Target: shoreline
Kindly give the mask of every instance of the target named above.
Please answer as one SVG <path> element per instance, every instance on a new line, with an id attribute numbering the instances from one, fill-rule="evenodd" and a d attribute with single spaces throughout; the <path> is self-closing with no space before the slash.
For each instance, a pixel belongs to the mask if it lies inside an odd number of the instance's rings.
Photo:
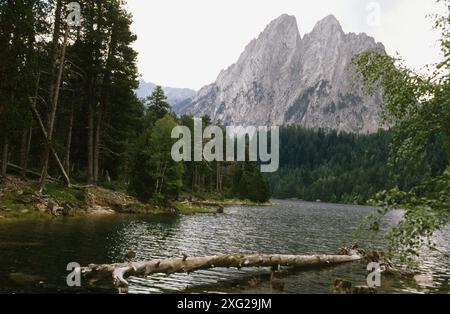
<path id="1" fill-rule="evenodd" d="M 223 213 L 224 206 L 267 206 L 271 203 L 259 203 L 248 200 L 230 199 L 209 195 L 185 195 L 178 200 L 170 202 L 166 205 L 160 205 L 149 203 L 143 203 L 132 196 L 123 191 L 119 191 L 99 186 L 95 187 L 73 187 L 69 188 L 55 183 L 48 183 L 46 192 L 41 195 L 35 191 L 36 182 L 31 180 L 26 181 L 14 176 L 9 176 L 0 182 L 0 222 L 34 219 L 53 219 L 63 217 L 97 216 L 120 214 L 170 215 L 208 213 Z"/>

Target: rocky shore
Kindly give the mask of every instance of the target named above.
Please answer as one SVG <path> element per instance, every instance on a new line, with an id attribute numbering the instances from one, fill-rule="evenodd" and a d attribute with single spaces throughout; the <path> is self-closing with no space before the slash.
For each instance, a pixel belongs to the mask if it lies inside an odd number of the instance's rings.
<path id="1" fill-rule="evenodd" d="M 88 186 L 84 187 L 73 187 L 69 188 L 55 183 L 48 183 L 46 192 L 39 194 L 36 189 L 37 182 L 29 180 L 26 181 L 14 176 L 8 176 L 0 181 L 0 221 L 14 219 L 31 218 L 73 217 L 83 215 L 132 214 L 146 214 L 150 215 L 167 214 L 222 213 L 225 205 L 254 205 L 255 203 L 246 200 L 224 199 L 208 199 L 196 196 L 183 196 L 179 200 L 163 206 L 154 204 L 144 204 L 126 193 L 105 188 Z"/>

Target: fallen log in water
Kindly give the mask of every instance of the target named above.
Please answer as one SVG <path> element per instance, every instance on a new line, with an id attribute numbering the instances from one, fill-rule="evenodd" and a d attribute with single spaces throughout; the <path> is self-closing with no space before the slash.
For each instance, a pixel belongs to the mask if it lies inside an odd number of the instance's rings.
<path id="1" fill-rule="evenodd" d="M 84 278 L 96 280 L 107 277 L 112 277 L 113 284 L 117 286 L 128 286 L 126 278 L 130 276 L 145 276 L 156 273 L 164 273 L 169 274 L 179 272 L 190 272 L 201 269 L 206 269 L 218 267 L 234 267 L 238 268 L 249 267 L 274 267 L 287 266 L 295 268 L 314 266 L 323 266 L 359 260 L 363 258 L 357 251 L 351 250 L 349 255 L 285 255 L 245 254 L 235 254 L 219 255 L 200 257 L 190 257 L 186 256 L 179 258 L 122 263 L 97 265 L 93 264 L 81 268 L 81 273 Z"/>

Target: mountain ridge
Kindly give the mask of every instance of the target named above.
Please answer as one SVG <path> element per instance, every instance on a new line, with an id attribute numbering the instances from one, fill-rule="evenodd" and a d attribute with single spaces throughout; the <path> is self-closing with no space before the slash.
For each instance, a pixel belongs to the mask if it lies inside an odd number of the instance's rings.
<path id="1" fill-rule="evenodd" d="M 162 87 L 167 98 L 168 103 L 174 108 L 175 108 L 184 102 L 190 99 L 195 95 L 196 91 L 188 88 Z M 138 88 L 135 92 L 138 98 L 144 98 L 150 95 L 153 91 L 157 85 L 151 82 L 147 82 L 140 78 Z"/>
<path id="2" fill-rule="evenodd" d="M 312 31 L 301 37 L 296 18 L 291 15 L 284 14 L 269 23 L 263 31 L 247 45 L 236 62 L 220 72 L 215 82 L 201 88 L 192 99 L 184 102 L 183 106 L 176 108 L 178 114 L 191 114 L 195 116 L 209 115 L 213 121 L 220 121 L 227 125 L 286 125 L 295 124 L 314 129 L 320 128 L 359 133 L 372 133 L 377 131 L 381 126 L 380 111 L 381 98 L 379 91 L 372 96 L 368 96 L 363 93 L 358 83 L 353 81 L 354 70 L 350 62 L 353 55 L 371 48 L 385 53 L 384 46 L 365 34 L 345 33 L 339 22 L 332 14 L 317 22 Z"/>

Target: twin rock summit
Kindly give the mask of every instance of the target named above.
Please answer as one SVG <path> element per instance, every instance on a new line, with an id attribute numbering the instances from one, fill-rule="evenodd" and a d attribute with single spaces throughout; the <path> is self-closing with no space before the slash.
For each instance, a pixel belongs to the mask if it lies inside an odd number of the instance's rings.
<path id="1" fill-rule="evenodd" d="M 272 21 L 259 36 L 248 44 L 236 63 L 221 72 L 214 83 L 204 87 L 187 99 L 174 103 L 173 110 L 178 114 L 191 114 L 198 117 L 207 114 L 215 121 L 220 121 L 226 125 L 288 125 L 293 124 L 315 129 L 319 128 L 358 133 L 375 133 L 380 127 L 380 111 L 381 97 L 378 91 L 372 96 L 365 95 L 354 78 L 354 67 L 350 62 L 354 55 L 369 49 L 374 49 L 384 53 L 384 46 L 365 34 L 344 33 L 340 24 L 334 16 L 330 15 L 318 22 L 310 33 L 301 37 L 295 17 L 285 14 Z"/>

